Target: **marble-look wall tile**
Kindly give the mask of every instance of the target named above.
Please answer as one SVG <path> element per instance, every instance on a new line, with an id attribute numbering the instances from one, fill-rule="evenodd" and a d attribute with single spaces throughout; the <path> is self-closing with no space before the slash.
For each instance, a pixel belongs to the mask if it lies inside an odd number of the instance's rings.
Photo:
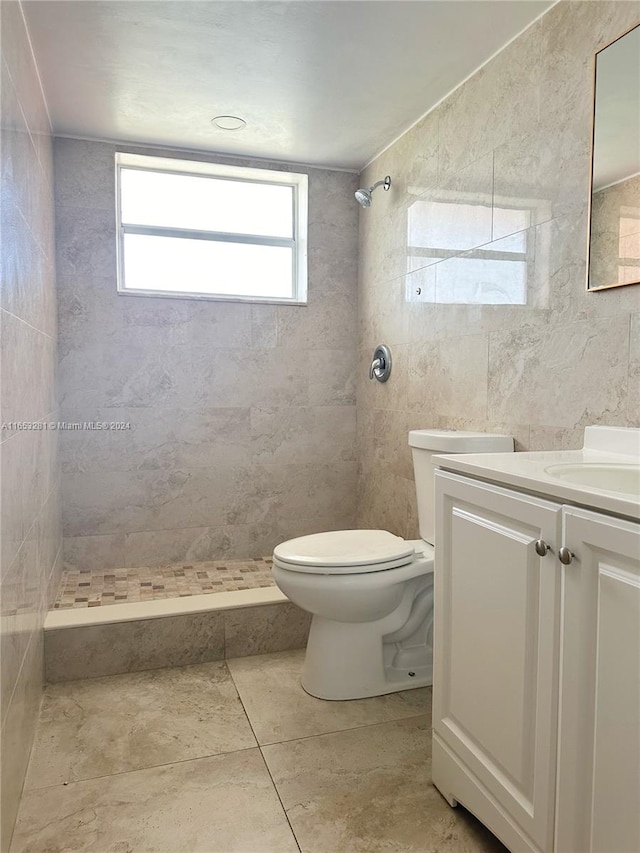
<path id="1" fill-rule="evenodd" d="M 638 303 L 640 288 L 632 286 L 593 293 L 586 292 L 586 255 L 594 53 L 640 19 L 640 3 L 560 1 L 370 164 L 359 177 L 362 186 L 390 173 L 393 187 L 360 213 L 359 241 L 357 414 L 359 463 L 358 526 L 384 527 L 402 535 L 417 536 L 416 500 L 406 434 L 412 428 L 442 428 L 513 434 L 517 451 L 580 447 L 586 424 L 638 425 L 640 421 L 640 373 Z M 392 346 L 392 378 L 383 386 L 366 378 L 374 345 L 382 341 Z"/>
<path id="2" fill-rule="evenodd" d="M 515 332 L 491 333 L 489 340 L 489 371 L 488 388 L 489 410 L 492 417 L 503 420 L 511 419 L 536 425 L 553 423 L 558 426 L 581 427 L 596 423 L 625 425 L 627 421 L 627 404 L 629 349 L 629 319 L 623 316 L 597 321 L 537 327 Z M 606 382 L 594 382 L 594 376 L 607 376 Z"/>
<path id="3" fill-rule="evenodd" d="M 225 657 L 229 659 L 302 648 L 306 646 L 311 619 L 311 615 L 289 602 L 259 607 L 242 608 L 225 612 Z"/>
<path id="4" fill-rule="evenodd" d="M 2 752 L 2 761 L 0 765 L 0 780 L 2 791 L 2 808 L 0 812 L 0 837 L 3 853 L 8 853 L 15 820 L 19 805 L 41 702 L 43 679 L 43 634 L 40 630 L 34 633 L 23 659 L 23 663 L 13 690 L 0 736 L 0 748 Z"/>
<path id="5" fill-rule="evenodd" d="M 64 571 L 74 570 L 97 571 L 122 567 L 126 565 L 125 558 L 125 535 L 121 533 L 75 537 L 66 536 L 64 540 Z M 135 565 L 144 565 L 143 562 Z"/>
<path id="6" fill-rule="evenodd" d="M 50 630 L 45 633 L 45 679 L 50 683 L 94 677 L 216 661 L 224 658 L 224 617 L 221 611 L 211 611 L 203 613 L 91 626 Z"/>
<path id="7" fill-rule="evenodd" d="M 288 601 L 276 604 L 252 606 L 223 611 L 214 611 L 108 624 L 49 630 L 45 634 L 44 656 L 46 680 L 51 683 L 196 664 L 219 660 L 302 648 L 306 646 L 311 616 Z"/>
<path id="8" fill-rule="evenodd" d="M 48 421 L 57 420 L 56 375 L 56 300 L 53 239 L 54 229 L 53 182 L 49 118 L 20 2 L 9 0 L 0 4 L 0 176 L 2 249 L 0 263 L 0 404 L 3 428 L 0 432 L 0 656 L 1 660 L 0 707 L 2 754 L 0 853 L 8 852 L 40 701 L 42 678 L 42 628 L 51 588 L 57 586 L 61 568 L 59 557 L 61 540 L 57 438 L 56 430 L 47 430 Z M 24 428 L 10 425 L 20 421 Z"/>
<path id="9" fill-rule="evenodd" d="M 120 296 L 116 293 L 113 160 L 116 150 L 253 165 L 252 161 L 57 138 L 55 148 L 58 273 L 60 278 L 59 332 L 62 415 L 65 421 L 126 422 L 129 430 L 65 431 L 61 436 L 64 477 L 64 523 L 68 544 L 67 563 L 123 560 L 128 565 L 170 562 L 177 559 L 258 556 L 270 552 L 280 539 L 291 538 L 303 522 L 318 519 L 330 528 L 355 515 L 355 388 L 357 277 L 357 207 L 352 200 L 358 177 L 349 173 L 303 168 L 309 177 L 309 302 L 305 307 Z M 286 171 L 299 168 L 288 164 L 273 165 Z"/>
<path id="10" fill-rule="evenodd" d="M 635 313 L 630 316 L 630 341 L 629 364 L 628 390 L 629 394 L 628 403 L 628 416 L 631 421 L 640 424 L 640 313 Z"/>

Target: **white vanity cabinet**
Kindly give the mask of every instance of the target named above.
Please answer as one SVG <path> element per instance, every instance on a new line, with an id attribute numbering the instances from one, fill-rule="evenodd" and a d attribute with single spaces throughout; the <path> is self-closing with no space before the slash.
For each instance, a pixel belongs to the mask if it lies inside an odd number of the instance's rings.
<path id="1" fill-rule="evenodd" d="M 640 524 L 574 507 L 563 508 L 563 541 L 573 554 L 570 564 L 562 566 L 563 600 L 556 824 L 556 850 L 560 853 L 638 853 L 640 849 Z"/>
<path id="2" fill-rule="evenodd" d="M 640 528 L 638 524 L 445 471 L 436 472 L 436 540 L 433 735 L 433 781 L 452 805 L 460 801 L 503 840 L 510 850 L 567 853 L 639 853 L 640 842 Z"/>

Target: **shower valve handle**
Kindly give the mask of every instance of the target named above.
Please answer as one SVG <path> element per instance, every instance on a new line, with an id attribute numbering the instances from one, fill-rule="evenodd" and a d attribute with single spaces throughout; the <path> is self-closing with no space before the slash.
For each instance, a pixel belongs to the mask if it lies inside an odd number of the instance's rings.
<path id="1" fill-rule="evenodd" d="M 391 371 L 391 354 L 388 346 L 381 344 L 375 348 L 369 370 L 369 379 L 376 379 L 380 382 L 387 382 Z"/>

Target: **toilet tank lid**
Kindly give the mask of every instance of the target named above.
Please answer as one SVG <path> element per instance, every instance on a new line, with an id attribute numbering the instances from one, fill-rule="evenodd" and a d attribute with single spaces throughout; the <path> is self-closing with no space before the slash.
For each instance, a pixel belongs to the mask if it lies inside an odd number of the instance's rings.
<path id="1" fill-rule="evenodd" d="M 425 429 L 409 431 L 409 445 L 412 447 L 445 453 L 513 452 L 514 448 L 513 436 L 467 431 L 461 431 L 441 429 Z"/>

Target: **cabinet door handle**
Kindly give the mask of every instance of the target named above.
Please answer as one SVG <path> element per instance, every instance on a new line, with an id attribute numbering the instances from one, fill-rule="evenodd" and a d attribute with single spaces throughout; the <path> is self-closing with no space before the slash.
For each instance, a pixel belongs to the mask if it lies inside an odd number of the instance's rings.
<path id="1" fill-rule="evenodd" d="M 535 540 L 535 550 L 537 554 L 541 557 L 545 556 L 552 550 L 548 544 L 542 539 Z"/>
<path id="2" fill-rule="evenodd" d="M 572 562 L 575 555 L 569 549 L 565 547 L 561 547 L 558 552 L 558 556 L 560 560 L 564 565 L 568 565 Z"/>

